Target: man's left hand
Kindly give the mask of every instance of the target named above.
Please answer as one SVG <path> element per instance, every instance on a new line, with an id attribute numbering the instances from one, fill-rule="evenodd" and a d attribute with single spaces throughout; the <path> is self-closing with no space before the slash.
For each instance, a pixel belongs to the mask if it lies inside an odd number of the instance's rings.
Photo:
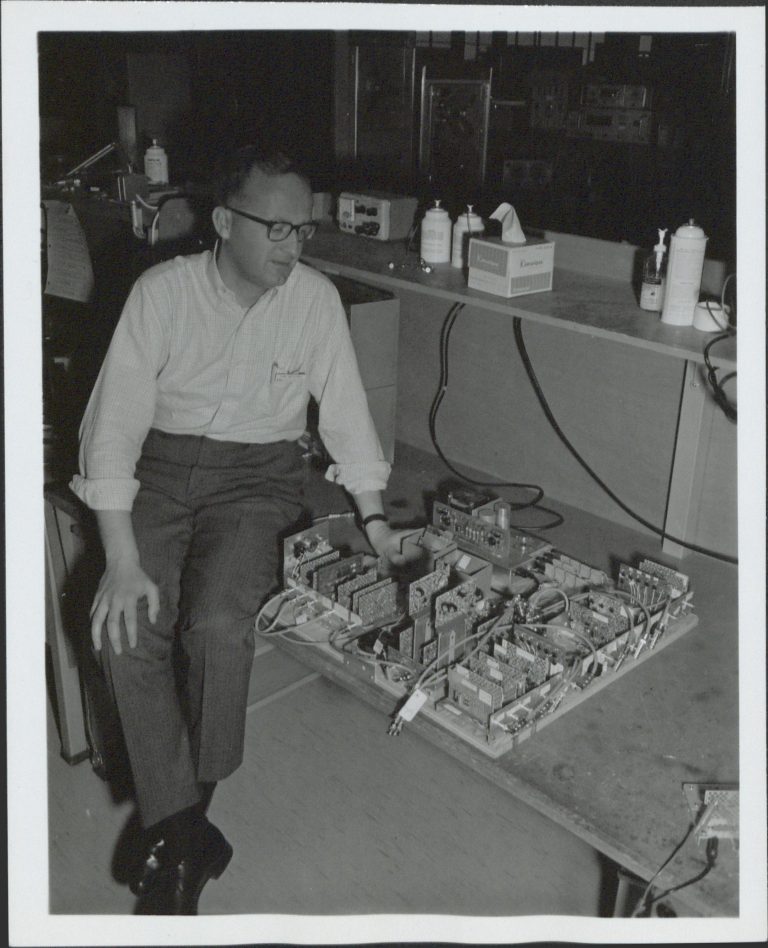
<path id="1" fill-rule="evenodd" d="M 404 530 L 393 530 L 389 525 L 382 521 L 374 521 L 368 525 L 365 531 L 366 536 L 370 544 L 378 555 L 386 560 L 393 566 L 403 566 L 407 561 L 402 551 L 403 538 L 412 531 Z"/>

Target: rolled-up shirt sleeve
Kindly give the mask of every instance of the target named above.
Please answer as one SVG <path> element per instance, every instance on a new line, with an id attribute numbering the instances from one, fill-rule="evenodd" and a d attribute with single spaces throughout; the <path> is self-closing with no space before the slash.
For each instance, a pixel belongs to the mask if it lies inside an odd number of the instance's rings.
<path id="1" fill-rule="evenodd" d="M 340 484 L 353 494 L 374 490 L 381 491 L 386 487 L 391 468 L 386 460 L 370 413 L 344 311 L 336 289 L 329 283 L 318 302 L 323 308 L 323 318 L 319 323 L 308 387 L 319 404 L 319 432 L 325 446 L 333 460 L 326 473 L 326 479 Z"/>
<path id="2" fill-rule="evenodd" d="M 144 440 L 153 420 L 157 395 L 157 379 L 169 350 L 169 334 L 158 313 L 171 313 L 170 300 L 158 299 L 153 294 L 168 292 L 161 289 L 152 292 L 141 278 L 134 286 L 127 300 L 87 406 L 80 429 L 79 473 L 73 477 L 69 487 L 91 509 L 131 509 L 139 487 L 135 469 Z"/>

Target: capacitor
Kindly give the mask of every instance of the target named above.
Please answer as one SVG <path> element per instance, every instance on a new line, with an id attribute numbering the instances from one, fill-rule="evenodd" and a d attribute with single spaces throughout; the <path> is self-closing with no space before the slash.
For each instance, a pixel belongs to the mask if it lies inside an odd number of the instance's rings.
<path id="1" fill-rule="evenodd" d="M 496 525 L 502 529 L 509 529 L 510 525 L 510 520 L 511 508 L 509 503 L 505 501 L 500 501 L 495 505 L 496 515 Z"/>
<path id="2" fill-rule="evenodd" d="M 703 230 L 691 219 L 688 224 L 680 226 L 670 240 L 670 248 L 661 321 L 666 324 L 677 326 L 690 326 L 693 322 L 695 309 L 699 296 L 707 238 Z"/>

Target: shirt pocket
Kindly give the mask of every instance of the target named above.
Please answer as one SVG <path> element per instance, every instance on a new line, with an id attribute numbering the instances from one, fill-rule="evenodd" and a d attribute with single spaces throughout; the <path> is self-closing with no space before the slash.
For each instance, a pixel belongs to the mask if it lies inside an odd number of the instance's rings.
<path id="1" fill-rule="evenodd" d="M 283 369 L 276 362 L 272 367 L 269 389 L 269 395 L 270 409 L 272 417 L 292 418 L 292 416 L 305 413 L 308 400 L 308 381 L 306 372 L 302 369 Z"/>

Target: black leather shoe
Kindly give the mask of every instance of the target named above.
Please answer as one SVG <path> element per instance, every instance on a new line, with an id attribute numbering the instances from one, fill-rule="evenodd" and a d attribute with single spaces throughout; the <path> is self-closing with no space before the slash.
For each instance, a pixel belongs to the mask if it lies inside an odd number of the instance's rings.
<path id="1" fill-rule="evenodd" d="M 138 868 L 129 885 L 131 891 L 138 896 L 146 895 L 157 883 L 158 879 L 165 864 L 166 847 L 163 839 L 158 839 L 150 846 L 144 861 Z"/>
<path id="2" fill-rule="evenodd" d="M 232 847 L 216 827 L 207 821 L 199 837 L 199 843 L 174 865 L 161 866 L 154 883 L 139 900 L 136 910 L 137 914 L 180 915 L 197 915 L 199 898 L 205 885 L 211 878 L 218 879 L 228 866 L 233 853 Z"/>

